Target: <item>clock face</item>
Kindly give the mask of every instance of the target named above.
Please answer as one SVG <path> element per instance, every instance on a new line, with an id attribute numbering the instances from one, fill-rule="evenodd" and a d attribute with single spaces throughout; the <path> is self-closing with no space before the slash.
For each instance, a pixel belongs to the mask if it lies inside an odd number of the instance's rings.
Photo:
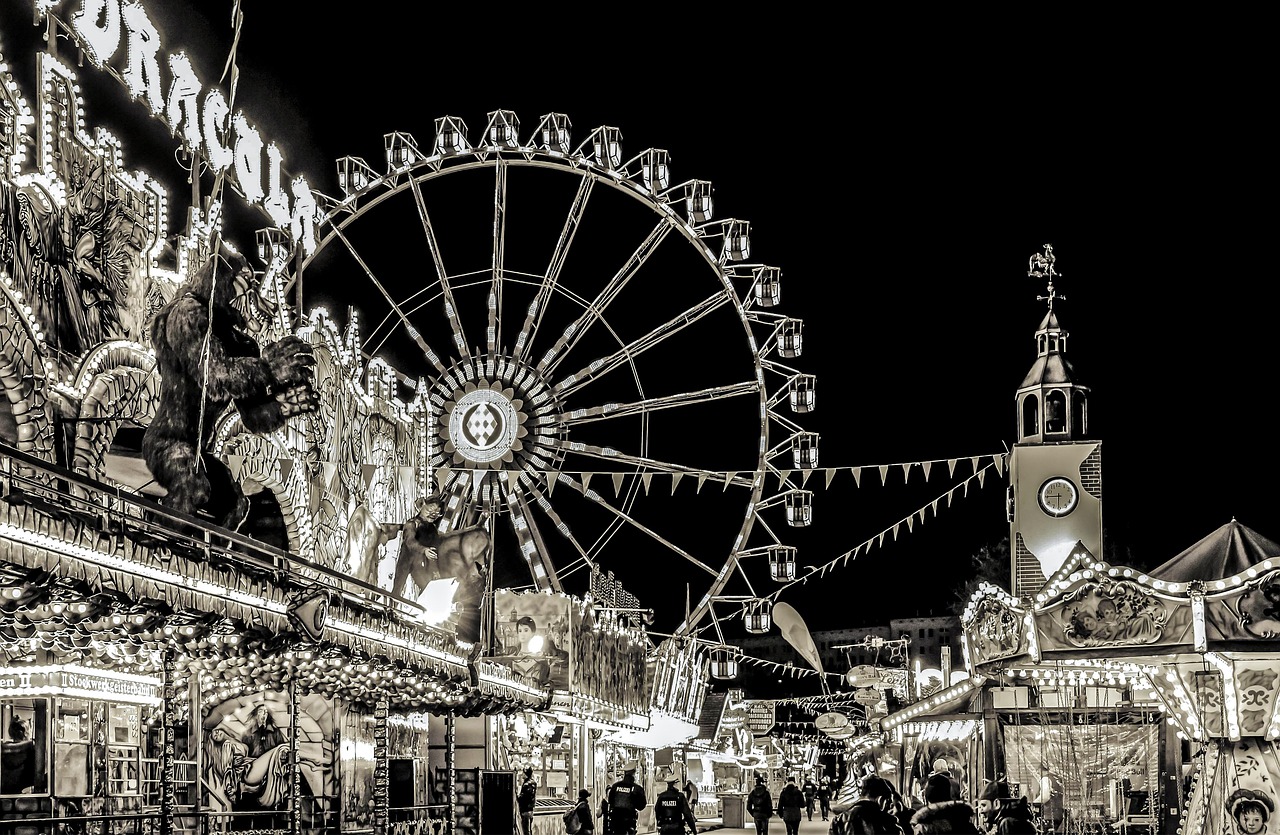
<path id="1" fill-rule="evenodd" d="M 1043 511 L 1051 516 L 1060 517 L 1067 515 L 1074 510 L 1078 503 L 1079 493 L 1078 489 L 1071 480 L 1061 476 L 1050 478 L 1043 483 L 1037 493 L 1038 502 Z"/>

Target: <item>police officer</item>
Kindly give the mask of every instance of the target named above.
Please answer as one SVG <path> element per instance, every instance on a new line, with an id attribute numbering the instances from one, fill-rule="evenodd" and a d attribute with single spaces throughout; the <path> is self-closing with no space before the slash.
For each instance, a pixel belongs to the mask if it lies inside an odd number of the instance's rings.
<path id="1" fill-rule="evenodd" d="M 636 835 L 639 812 L 646 808 L 647 802 L 643 787 L 636 782 L 635 773 L 638 763 L 634 760 L 625 762 L 623 778 L 610 786 L 606 792 L 605 805 L 609 815 L 609 831 L 614 835 Z"/>
<path id="2" fill-rule="evenodd" d="M 691 835 L 697 835 L 697 823 L 687 797 L 676 785 L 679 780 L 679 773 L 675 765 L 671 765 L 657 775 L 659 780 L 665 780 L 667 784 L 666 790 L 660 793 L 655 800 L 655 822 L 660 835 L 685 835 L 686 827 Z"/>

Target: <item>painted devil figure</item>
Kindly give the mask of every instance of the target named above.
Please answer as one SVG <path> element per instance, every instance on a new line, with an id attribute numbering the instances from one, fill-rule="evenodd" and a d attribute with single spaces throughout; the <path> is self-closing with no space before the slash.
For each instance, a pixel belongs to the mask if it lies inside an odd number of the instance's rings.
<path id="1" fill-rule="evenodd" d="M 290 417 L 316 410 L 319 404 L 313 385 L 315 359 L 310 345 L 294 335 L 287 336 L 260 349 L 250 332 L 257 318 L 252 314 L 264 304 L 253 272 L 242 256 L 224 249 L 202 265 L 155 318 L 150 331 L 162 387 L 156 413 L 143 438 L 142 453 L 152 476 L 168 492 L 163 502 L 169 508 L 190 514 L 201 511 L 228 528 L 237 528 L 248 512 L 249 502 L 225 465 L 207 451 L 216 420 L 233 403 L 246 430 L 260 435 L 281 428 Z"/>

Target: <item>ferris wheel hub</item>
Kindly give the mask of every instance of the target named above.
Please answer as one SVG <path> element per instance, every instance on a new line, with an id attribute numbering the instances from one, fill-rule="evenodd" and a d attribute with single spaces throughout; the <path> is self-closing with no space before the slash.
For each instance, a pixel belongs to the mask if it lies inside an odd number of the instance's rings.
<path id="1" fill-rule="evenodd" d="M 512 400 L 500 391 L 489 388 L 478 388 L 461 396 L 448 416 L 448 433 L 455 450 L 470 462 L 484 464 L 510 457 L 520 424 L 520 415 Z"/>

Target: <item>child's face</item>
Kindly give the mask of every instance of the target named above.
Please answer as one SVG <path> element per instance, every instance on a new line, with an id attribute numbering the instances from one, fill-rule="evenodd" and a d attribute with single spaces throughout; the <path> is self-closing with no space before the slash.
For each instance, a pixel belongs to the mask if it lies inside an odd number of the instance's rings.
<path id="1" fill-rule="evenodd" d="M 1252 809 L 1240 810 L 1238 820 L 1241 832 L 1245 835 L 1258 835 L 1263 832 L 1264 826 L 1264 821 L 1260 811 Z"/>

